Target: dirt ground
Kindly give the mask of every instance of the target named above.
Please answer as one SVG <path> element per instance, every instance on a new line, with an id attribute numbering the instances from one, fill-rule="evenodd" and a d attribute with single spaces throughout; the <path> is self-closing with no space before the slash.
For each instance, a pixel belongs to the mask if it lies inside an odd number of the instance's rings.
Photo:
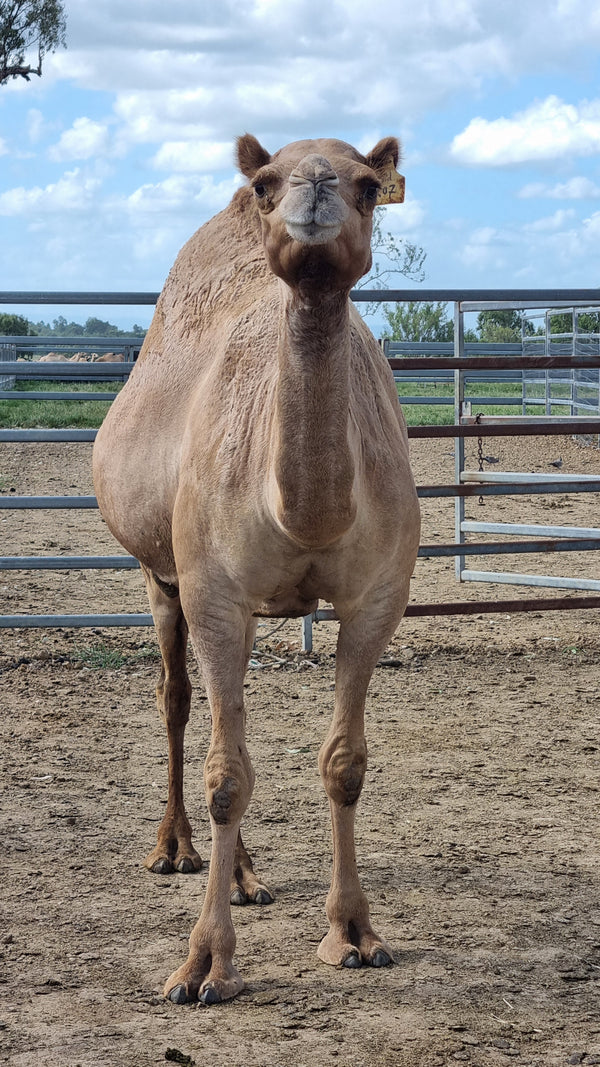
<path id="1" fill-rule="evenodd" d="M 324 905 L 330 869 L 329 813 L 315 762 L 331 713 L 336 625 L 316 626 L 313 654 L 300 653 L 300 623 L 288 621 L 277 633 L 265 622 L 247 681 L 248 736 L 258 781 L 245 823 L 245 840 L 276 899 L 272 906 L 236 908 L 237 963 L 248 985 L 236 1001 L 214 1007 L 177 1006 L 161 998 L 163 979 L 184 960 L 206 881 L 206 866 L 196 875 L 153 876 L 140 865 L 153 843 L 166 794 L 166 743 L 152 696 L 159 662 L 152 630 L 3 630 L 0 647 L 2 759 L 0 816 L 3 863 L 0 989 L 0 1062 L 16 1067 L 149 1067 L 170 1061 L 207 1067 L 431 1067 L 462 1062 L 481 1067 L 513 1063 L 527 1065 L 600 1064 L 599 664 L 600 642 L 597 610 L 406 619 L 373 677 L 367 708 L 369 769 L 357 820 L 357 851 L 375 925 L 395 948 L 395 966 L 381 970 L 334 970 L 318 962 L 315 949 L 326 928 Z M 3 613 L 147 611 L 141 576 L 135 572 L 3 572 Z M 117 552 L 97 512 L 1 512 L 3 555 Z M 91 492 L 87 445 L 2 445 L 0 468 L 2 493 Z M 483 450 L 499 459 L 496 469 L 553 471 L 549 463 L 561 456 L 563 472 L 599 472 L 600 452 L 569 440 L 532 438 L 522 442 L 488 439 Z M 468 517 L 597 526 L 596 494 L 468 502 Z M 194 668 L 194 712 L 187 735 L 186 796 L 197 849 L 209 860 L 210 842 L 201 781 L 210 723 L 201 680 Z M 453 561 L 419 560 L 413 585 L 413 602 L 536 595 L 532 589 L 455 583 Z M 596 554 L 478 560 L 487 569 L 598 576 Z M 413 442 L 413 459 L 418 483 L 453 482 L 452 443 Z M 453 504 L 425 500 L 423 544 L 453 540 Z"/>

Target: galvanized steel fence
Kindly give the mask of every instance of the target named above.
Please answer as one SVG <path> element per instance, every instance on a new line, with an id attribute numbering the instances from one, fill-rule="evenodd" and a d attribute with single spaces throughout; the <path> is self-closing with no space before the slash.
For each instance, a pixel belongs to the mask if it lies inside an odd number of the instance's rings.
<path id="1" fill-rule="evenodd" d="M 457 580 L 501 583 L 600 592 L 599 580 L 470 570 L 466 565 L 466 557 L 523 553 L 588 551 L 600 549 L 600 528 L 469 522 L 464 518 L 465 497 L 554 493 L 600 492 L 600 476 L 523 475 L 518 473 L 469 471 L 465 469 L 465 437 L 576 433 L 600 434 L 600 417 L 473 417 L 464 384 L 496 376 L 496 381 L 522 381 L 523 372 L 571 368 L 600 369 L 600 355 L 574 353 L 523 357 L 512 346 L 502 345 L 503 354 L 473 355 L 470 344 L 465 353 L 464 313 L 501 308 L 600 307 L 600 290 L 551 290 L 501 291 L 413 290 L 409 291 L 361 291 L 351 294 L 358 301 L 452 301 L 455 306 L 453 355 L 446 355 L 446 346 L 435 345 L 438 355 L 414 356 L 410 350 L 423 352 L 423 343 L 407 344 L 408 353 L 400 360 L 390 351 L 390 364 L 396 375 L 429 382 L 435 374 L 453 378 L 455 422 L 453 426 L 411 426 L 409 437 L 455 439 L 455 483 L 448 485 L 417 486 L 419 498 L 450 497 L 455 500 L 455 543 L 420 546 L 420 557 L 455 557 Z M 600 607 L 600 596 L 410 604 L 405 615 L 413 616 Z M 10 361 L 4 360 L 1 371 L 18 379 L 98 381 L 124 379 L 135 364 L 17 363 L 13 346 Z M 0 615 L 0 628 L 131 626 L 152 625 L 151 614 L 114 614 Z M 139 565 L 131 556 L 0 557 L 0 570 L 132 569 Z M 0 304 L 154 304 L 159 294 L 119 293 L 0 293 Z M 0 494 L 0 509 L 86 509 L 98 507 L 93 496 L 22 496 Z M 0 442 L 94 441 L 96 430 L 0 429 Z M 2 388 L 0 398 L 112 399 L 114 393 L 23 392 Z M 303 647 L 312 647 L 312 621 L 335 617 L 332 609 L 321 609 L 303 621 Z M 504 541 L 469 541 L 465 535 L 474 533 L 496 534 L 512 538 Z M 403 402 L 430 403 L 430 397 L 402 397 Z M 112 338 L 111 346 L 128 339 Z M 484 403 L 484 397 L 475 397 L 471 402 Z M 496 397 L 493 403 L 502 404 L 504 399 Z M 17 344 L 27 341 L 11 338 Z"/>

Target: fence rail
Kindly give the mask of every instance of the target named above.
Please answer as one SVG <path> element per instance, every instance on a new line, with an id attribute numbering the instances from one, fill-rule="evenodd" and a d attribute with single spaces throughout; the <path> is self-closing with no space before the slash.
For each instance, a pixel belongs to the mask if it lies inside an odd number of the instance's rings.
<path id="1" fill-rule="evenodd" d="M 600 548 L 600 530 L 580 527 L 546 527 L 529 524 L 475 524 L 464 519 L 464 499 L 469 496 L 523 495 L 541 493 L 600 492 L 600 477 L 522 476 L 505 473 L 482 476 L 464 469 L 464 439 L 468 437 L 528 434 L 600 433 L 600 419 L 587 417 L 479 418 L 477 422 L 469 415 L 465 385 L 477 382 L 522 382 L 524 369 L 538 371 L 599 369 L 600 355 L 566 351 L 567 346 L 524 359 L 521 345 L 479 346 L 464 343 L 464 313 L 499 308 L 600 307 L 600 290 L 432 290 L 356 291 L 350 295 L 357 301 L 446 301 L 455 303 L 455 335 L 453 343 L 404 343 L 400 359 L 396 345 L 387 345 L 390 364 L 396 376 L 420 374 L 422 381 L 454 382 L 454 397 L 433 399 L 455 404 L 454 426 L 410 426 L 409 437 L 455 438 L 456 477 L 453 485 L 418 486 L 419 497 L 453 497 L 456 510 L 456 543 L 420 546 L 420 558 L 455 556 L 459 580 L 522 584 L 600 591 L 600 583 L 591 578 L 577 581 L 550 576 L 520 575 L 468 570 L 465 566 L 465 556 L 550 552 L 591 551 Z M 600 596 L 582 596 L 409 605 L 407 616 L 600 607 Z M 2 360 L 2 370 L 22 380 L 100 381 L 126 379 L 134 362 L 117 364 L 24 363 L 16 360 L 14 346 L 10 360 Z M 149 613 L 93 615 L 0 615 L 0 628 L 15 627 L 147 626 L 153 623 Z M 0 304 L 58 304 L 153 305 L 157 300 L 157 293 L 45 293 L 2 292 Z M 0 557 L 0 570 L 131 569 L 139 565 L 131 556 L 91 556 Z M 0 494 L 0 509 L 95 508 L 94 496 L 30 497 Z M 0 430 L 0 442 L 94 441 L 95 430 L 32 430 Z M 465 535 L 476 532 L 508 534 L 537 538 L 529 541 L 467 542 Z M 25 392 L 27 398 L 111 399 L 112 394 L 53 393 Z M 304 647 L 312 645 L 312 621 L 334 617 L 331 609 L 322 609 L 303 621 Z M 126 338 L 103 338 L 103 347 L 119 348 Z M 55 349 L 80 339 L 52 338 Z M 7 390 L 0 393 L 0 400 L 21 395 Z M 429 403 L 429 396 L 409 399 Z M 87 346 L 99 340 L 86 338 Z"/>

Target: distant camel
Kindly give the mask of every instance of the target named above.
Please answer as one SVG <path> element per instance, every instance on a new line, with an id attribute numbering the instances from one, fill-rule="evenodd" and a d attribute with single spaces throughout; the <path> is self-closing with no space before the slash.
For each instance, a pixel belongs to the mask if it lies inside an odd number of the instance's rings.
<path id="1" fill-rule="evenodd" d="M 101 511 L 114 535 L 142 564 L 163 659 L 157 695 L 169 742 L 169 796 L 157 843 L 145 864 L 154 871 L 191 871 L 200 867 L 183 801 L 183 737 L 192 691 L 185 667 L 188 631 L 203 674 L 212 714 L 212 737 L 203 773 L 213 841 L 205 904 L 191 936 L 188 960 L 166 981 L 165 994 L 178 1004 L 198 999 L 206 1005 L 232 997 L 244 987 L 233 960 L 236 942 L 229 900 L 269 902 L 272 896 L 256 877 L 238 832 L 255 780 L 245 742 L 244 679 L 259 616 L 301 616 L 314 611 L 320 597 L 333 604 L 339 617 L 334 717 L 318 761 L 329 800 L 333 830 L 333 874 L 326 907 L 330 928 L 317 950 L 323 962 L 351 967 L 390 964 L 393 951 L 372 928 L 355 861 L 354 819 L 367 763 L 363 707 L 371 673 L 404 613 L 419 540 L 419 509 L 410 467 L 407 435 L 392 374 L 379 346 L 348 299 L 351 287 L 370 269 L 372 218 L 381 183 L 398 157 L 398 140 L 385 137 L 366 157 L 341 140 L 299 141 L 271 155 L 249 134 L 238 141 L 238 163 L 250 184 L 237 192 L 229 206 L 199 230 L 181 251 L 163 290 L 137 364 L 99 431 L 94 452 L 94 480 Z"/>
<path id="2" fill-rule="evenodd" d="M 38 361 L 41 362 L 64 362 L 68 361 L 68 357 L 62 353 L 50 352 L 45 355 L 41 356 Z"/>
<path id="3" fill-rule="evenodd" d="M 125 361 L 125 357 L 123 353 L 108 352 L 102 355 L 94 354 L 92 358 L 94 362 L 111 362 L 116 363 Z"/>

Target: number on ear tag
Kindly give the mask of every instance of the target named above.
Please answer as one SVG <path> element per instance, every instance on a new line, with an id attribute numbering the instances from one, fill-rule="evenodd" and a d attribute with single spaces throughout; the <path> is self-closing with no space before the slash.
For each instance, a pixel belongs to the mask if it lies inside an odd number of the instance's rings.
<path id="1" fill-rule="evenodd" d="M 403 203 L 405 196 L 405 178 L 397 172 L 391 163 L 389 167 L 380 177 L 381 185 L 378 197 L 377 204 L 381 205 L 397 203 Z"/>

